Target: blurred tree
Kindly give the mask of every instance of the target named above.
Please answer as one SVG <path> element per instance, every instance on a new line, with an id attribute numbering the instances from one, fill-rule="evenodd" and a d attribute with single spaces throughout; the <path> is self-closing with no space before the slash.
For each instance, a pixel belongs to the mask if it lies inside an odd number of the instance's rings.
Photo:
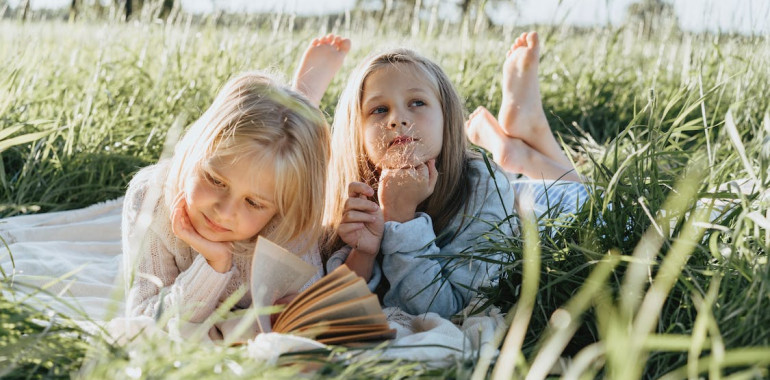
<path id="1" fill-rule="evenodd" d="M 679 30 L 678 21 L 673 4 L 663 0 L 642 0 L 637 2 L 630 4 L 626 13 L 626 24 L 633 27 L 639 28 L 641 33 L 645 36 L 649 36 L 655 31 L 670 27 Z"/>
<path id="2" fill-rule="evenodd" d="M 162 0 L 161 9 L 160 8 L 159 18 L 165 20 L 170 16 L 174 8 L 175 2 L 174 0 Z"/>
<path id="3" fill-rule="evenodd" d="M 133 1 L 131 0 L 123 0 L 125 1 L 124 5 L 125 17 L 125 21 L 129 21 L 130 18 L 133 12 Z"/>
<path id="4" fill-rule="evenodd" d="M 440 13 L 439 8 L 454 7 L 458 13 L 460 22 L 466 22 L 469 27 L 478 32 L 480 28 L 493 26 L 491 19 L 485 10 L 488 4 L 504 2 L 508 0 L 378 0 L 358 0 L 354 8 L 360 11 L 375 15 L 374 17 L 379 20 L 380 27 L 389 28 L 395 28 L 406 31 L 411 31 L 412 35 L 422 30 L 426 30 L 422 26 L 423 21 L 428 21 L 427 31 L 429 35 L 434 30 Z"/>
<path id="5" fill-rule="evenodd" d="M 124 1 L 125 21 L 129 21 L 130 19 L 136 11 L 142 8 L 144 4 L 144 0 L 121 0 Z"/>
<path id="6" fill-rule="evenodd" d="M 26 21 L 27 18 L 29 13 L 31 0 L 24 0 L 22 8 L 23 10 L 21 16 L 22 21 Z"/>
<path id="7" fill-rule="evenodd" d="M 80 2 L 80 0 L 71 0 L 69 12 L 69 22 L 74 22 L 76 19 L 78 15 L 78 10 Z"/>

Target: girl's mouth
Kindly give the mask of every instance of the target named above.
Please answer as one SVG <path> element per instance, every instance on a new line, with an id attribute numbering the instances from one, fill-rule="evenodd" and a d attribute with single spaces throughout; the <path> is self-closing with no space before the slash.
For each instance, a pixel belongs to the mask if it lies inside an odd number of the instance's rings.
<path id="1" fill-rule="evenodd" d="M 203 215 L 205 220 L 207 224 L 210 229 L 216 232 L 226 232 L 230 231 L 229 229 L 225 228 L 214 222 L 210 219 L 204 214 Z"/>
<path id="2" fill-rule="evenodd" d="M 388 146 L 389 148 L 396 145 L 407 144 L 411 143 L 415 141 L 416 140 L 409 136 L 398 136 L 390 142 Z"/>

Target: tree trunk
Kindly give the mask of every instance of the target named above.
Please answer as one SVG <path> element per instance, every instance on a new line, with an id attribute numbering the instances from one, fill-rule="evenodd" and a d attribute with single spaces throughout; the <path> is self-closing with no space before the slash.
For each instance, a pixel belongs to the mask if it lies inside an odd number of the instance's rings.
<path id="1" fill-rule="evenodd" d="M 71 23 L 75 21 L 78 15 L 78 0 L 71 0 L 71 4 L 69 12 L 69 22 Z"/>
<path id="2" fill-rule="evenodd" d="M 461 4 L 461 20 L 465 19 L 468 15 L 469 9 L 470 11 L 470 6 L 472 2 L 472 0 L 462 0 Z"/>
<path id="3" fill-rule="evenodd" d="M 175 2 L 174 0 L 163 0 L 161 10 L 159 16 L 160 19 L 166 20 L 169 16 L 174 8 Z"/>
<path id="4" fill-rule="evenodd" d="M 413 20 L 411 29 L 411 33 L 412 37 L 416 37 L 419 33 L 420 29 L 420 14 L 422 1 L 420 0 L 416 0 L 415 3 L 413 10 Z"/>
<path id="5" fill-rule="evenodd" d="M 125 0 L 125 19 L 126 23 L 130 18 L 133 12 L 133 7 L 132 0 Z"/>
<path id="6" fill-rule="evenodd" d="M 30 4 L 31 0 L 25 0 L 23 10 L 21 19 L 23 20 L 21 21 L 26 21 L 27 18 L 29 13 L 30 8 Z"/>

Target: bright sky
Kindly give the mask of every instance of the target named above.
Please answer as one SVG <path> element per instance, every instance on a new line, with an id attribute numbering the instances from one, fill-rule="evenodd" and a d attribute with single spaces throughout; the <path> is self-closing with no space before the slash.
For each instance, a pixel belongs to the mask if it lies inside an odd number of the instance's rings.
<path id="1" fill-rule="evenodd" d="M 623 23 L 627 6 L 637 0 L 513 0 L 499 2 L 502 6 L 491 12 L 496 22 L 509 22 L 518 24 L 562 22 L 578 25 L 617 24 Z M 705 29 L 751 33 L 770 34 L 770 0 L 667 0 L 673 3 L 682 28 L 688 30 L 700 31 Z M 303 14 L 315 14 L 329 11 L 337 12 L 352 8 L 357 0 L 181 0 L 182 5 L 186 10 L 197 13 L 205 13 L 217 9 L 234 12 L 241 11 L 257 12 L 264 11 L 274 11 L 295 12 Z M 71 0 L 31 0 L 31 8 L 52 8 L 68 6 Z M 23 0 L 7 0 L 12 7 Z M 430 4 L 438 0 L 424 0 L 423 4 Z M 368 0 L 375 3 L 382 0 Z"/>

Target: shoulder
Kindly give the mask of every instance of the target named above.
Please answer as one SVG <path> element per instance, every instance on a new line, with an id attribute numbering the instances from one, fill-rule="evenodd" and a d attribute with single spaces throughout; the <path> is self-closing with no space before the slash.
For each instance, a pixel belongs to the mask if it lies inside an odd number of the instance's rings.
<path id="1" fill-rule="evenodd" d="M 448 227 L 448 231 L 457 231 L 452 235 L 448 235 L 439 239 L 437 243 L 441 247 L 451 245 L 455 241 L 459 241 L 466 245 L 469 236 L 474 239 L 483 233 L 491 229 L 493 225 L 507 219 L 513 210 L 514 200 L 514 194 L 510 183 L 502 169 L 492 162 L 482 158 L 468 160 L 466 168 L 466 174 L 471 189 L 467 194 L 464 208 L 454 217 Z M 461 239 L 458 234 L 467 234 Z M 511 232 L 505 227 L 504 233 Z"/>
<path id="2" fill-rule="evenodd" d="M 470 201 L 478 203 L 480 202 L 485 204 L 490 201 L 500 203 L 500 197 L 505 204 L 513 204 L 513 190 L 509 180 L 504 171 L 491 161 L 485 161 L 483 158 L 470 160 L 468 164 L 468 175 L 471 181 L 471 192 Z"/>

